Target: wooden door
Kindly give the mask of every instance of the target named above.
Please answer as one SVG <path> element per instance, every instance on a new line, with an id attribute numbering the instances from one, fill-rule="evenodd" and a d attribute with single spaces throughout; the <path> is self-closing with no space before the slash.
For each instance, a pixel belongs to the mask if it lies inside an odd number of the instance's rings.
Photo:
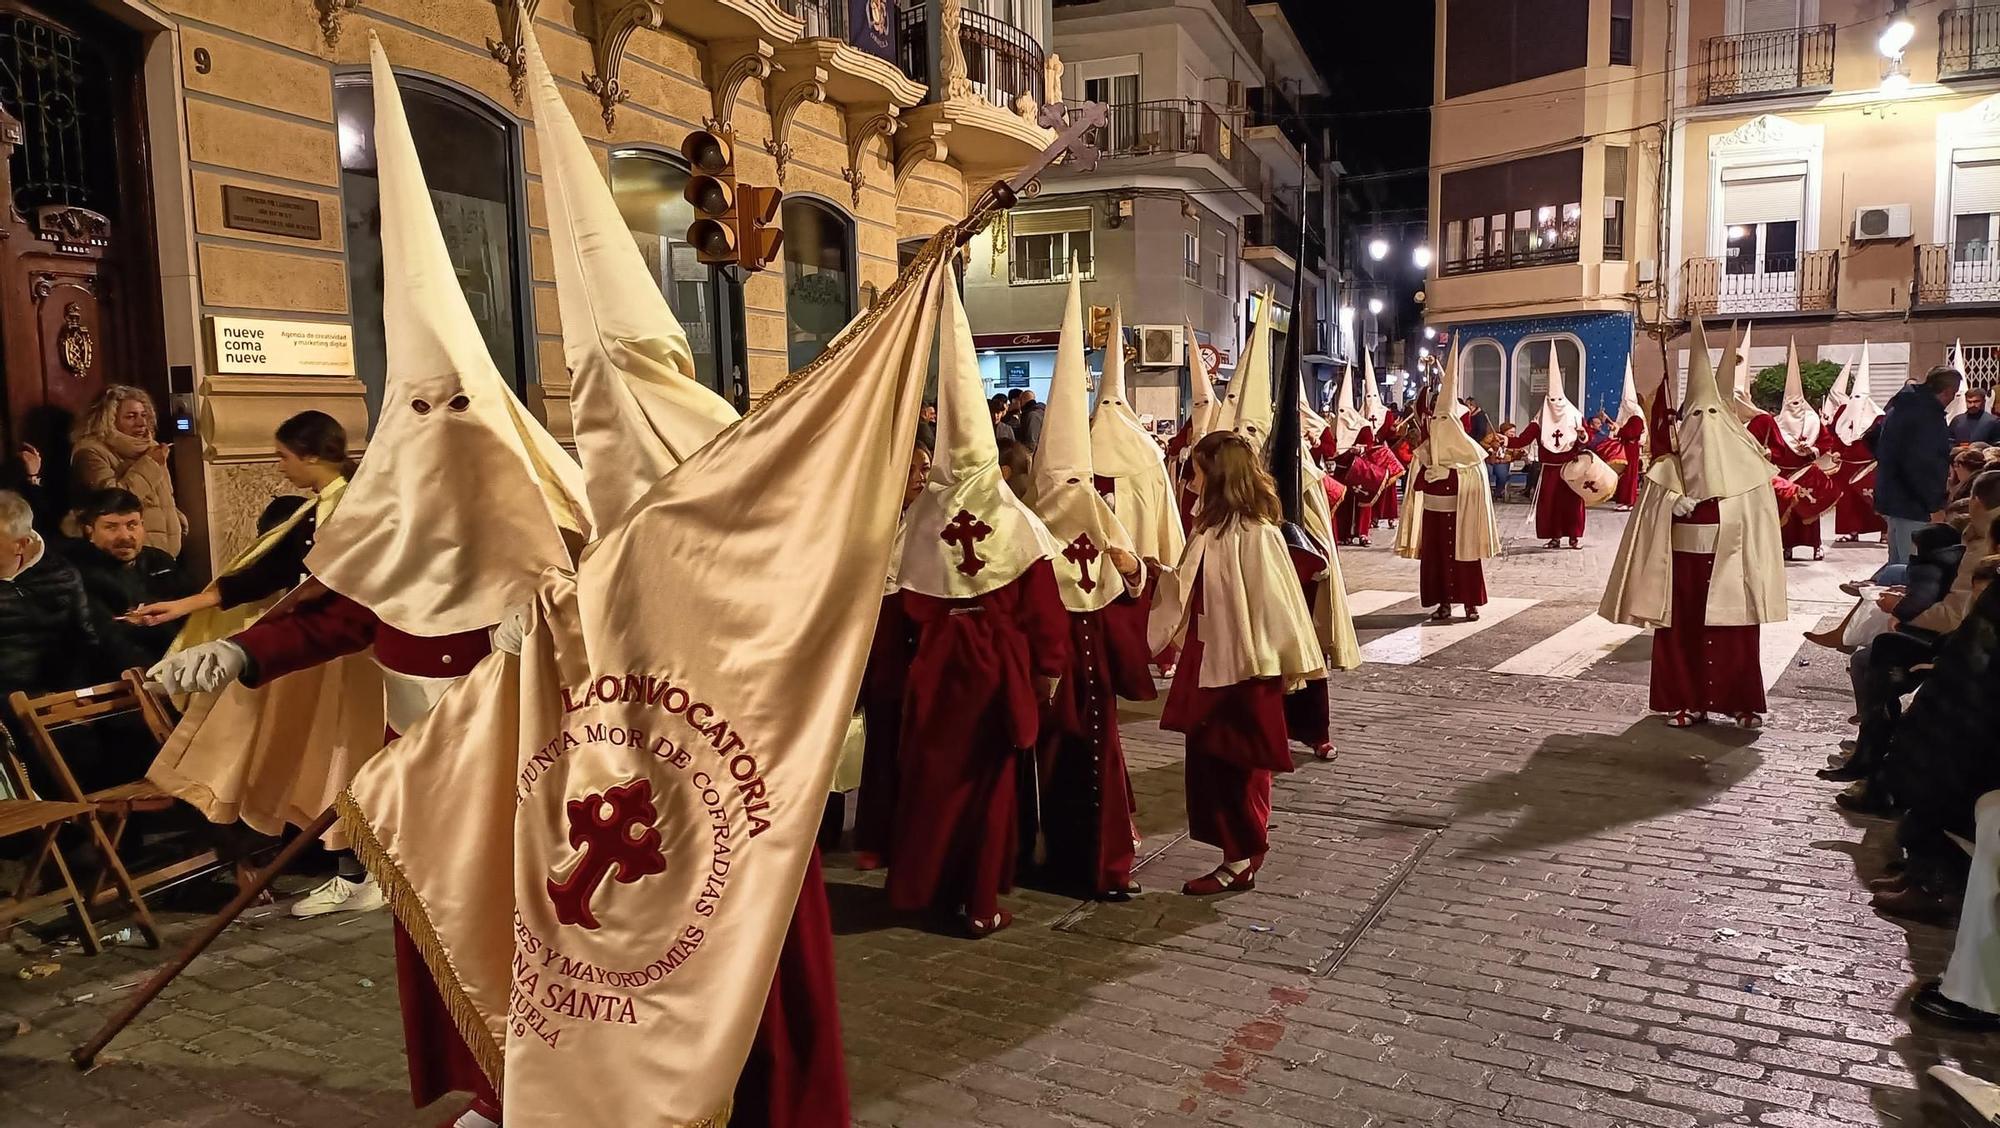
<path id="1" fill-rule="evenodd" d="M 0 365 L 6 392 L 0 430 L 9 454 L 22 442 L 33 443 L 45 455 L 51 484 L 65 482 L 69 426 L 107 383 L 134 384 L 150 391 L 164 419 L 167 404 L 136 36 L 122 26 L 65 8 L 61 20 L 25 0 L 0 0 L 0 234 Z"/>

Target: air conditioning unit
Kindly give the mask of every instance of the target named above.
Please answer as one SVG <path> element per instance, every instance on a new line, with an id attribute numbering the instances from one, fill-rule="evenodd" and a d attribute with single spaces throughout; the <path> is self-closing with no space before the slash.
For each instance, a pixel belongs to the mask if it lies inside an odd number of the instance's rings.
<path id="1" fill-rule="evenodd" d="M 1184 362 L 1184 346 L 1183 327 L 1179 325 L 1148 325 L 1136 327 L 1139 340 L 1139 365 L 1145 367 L 1176 367 Z"/>
<path id="2" fill-rule="evenodd" d="M 1857 209 L 1854 223 L 1853 242 L 1908 239 L 1912 233 L 1910 204 L 1864 206 Z"/>

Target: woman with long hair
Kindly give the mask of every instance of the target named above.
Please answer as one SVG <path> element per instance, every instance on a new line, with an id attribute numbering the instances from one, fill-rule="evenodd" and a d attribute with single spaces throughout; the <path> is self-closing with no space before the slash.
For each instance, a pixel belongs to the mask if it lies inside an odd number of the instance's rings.
<path id="1" fill-rule="evenodd" d="M 259 523 L 259 539 L 202 591 L 181 599 L 143 605 L 130 612 L 133 620 L 147 626 L 177 621 L 199 611 L 213 609 L 230 610 L 282 594 L 300 582 L 319 522 L 330 515 L 356 466 L 348 457 L 347 433 L 336 418 L 311 409 L 286 419 L 275 431 L 276 466 L 291 486 L 310 492 L 312 501 L 287 496 L 275 499 Z"/>
<path id="2" fill-rule="evenodd" d="M 1177 641 L 1181 652 L 1160 724 L 1186 736 L 1185 776 L 1191 837 L 1223 850 L 1224 862 L 1209 874 L 1186 883 L 1183 892 L 1194 896 L 1249 889 L 1267 851 L 1273 773 L 1292 770 L 1284 705 L 1285 693 L 1325 673 L 1325 659 L 1281 533 L 1282 511 L 1273 481 L 1251 443 L 1236 432 L 1217 432 L 1197 442 L 1190 460 L 1191 485 L 1199 497 L 1192 536 L 1176 568 L 1162 578 L 1150 623 L 1149 642 L 1156 652 Z M 1122 572 L 1138 566 L 1125 554 L 1113 555 Z"/>
<path id="3" fill-rule="evenodd" d="M 95 491 L 112 488 L 125 489 L 141 501 L 147 544 L 178 557 L 187 527 L 186 517 L 177 509 L 168 463 L 171 447 L 157 440 L 157 412 L 150 396 L 142 389 L 127 385 L 108 385 L 72 429 L 71 472 L 71 497 L 80 499 Z"/>

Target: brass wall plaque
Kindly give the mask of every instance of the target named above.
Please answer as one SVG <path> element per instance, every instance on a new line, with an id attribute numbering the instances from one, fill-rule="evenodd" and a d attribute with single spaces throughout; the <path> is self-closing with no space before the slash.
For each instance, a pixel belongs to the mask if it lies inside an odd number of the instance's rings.
<path id="1" fill-rule="evenodd" d="M 231 228 L 310 241 L 318 241 L 323 237 L 319 201 L 311 198 L 283 194 L 263 189 L 226 184 L 222 188 L 224 225 Z"/>

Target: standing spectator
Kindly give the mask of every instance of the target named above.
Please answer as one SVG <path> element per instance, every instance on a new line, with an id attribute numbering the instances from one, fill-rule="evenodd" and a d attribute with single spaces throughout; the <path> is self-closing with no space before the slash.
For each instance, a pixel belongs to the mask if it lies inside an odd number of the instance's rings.
<path id="1" fill-rule="evenodd" d="M 993 419 L 996 444 L 1018 441 L 1013 428 L 1007 421 L 1009 409 L 1008 397 L 1003 394 L 995 393 L 988 402 Z"/>
<path id="2" fill-rule="evenodd" d="M 1483 408 L 1475 398 L 1467 397 L 1462 401 L 1468 410 L 1463 420 L 1465 430 L 1475 442 L 1483 444 L 1493 428 L 1489 418 Z"/>
<path id="3" fill-rule="evenodd" d="M 1961 445 L 1976 443 L 2000 443 L 2000 418 L 1987 410 L 1987 395 L 1984 390 L 1968 389 L 1965 393 L 1966 411 L 1950 422 L 1951 437 L 1954 444 Z"/>
<path id="4" fill-rule="evenodd" d="M 927 449 L 935 450 L 936 440 L 937 408 L 935 403 L 926 401 L 922 406 L 916 432 L 916 442 Z"/>
<path id="5" fill-rule="evenodd" d="M 1038 447 L 1042 431 L 1045 406 L 1038 401 L 1032 389 L 1023 390 L 1019 411 L 1020 422 L 1016 428 L 1016 438 L 1032 452 Z"/>
<path id="6" fill-rule="evenodd" d="M 149 625 L 127 617 L 141 605 L 183 598 L 194 590 L 174 557 L 146 543 L 141 502 L 128 491 L 114 488 L 95 492 L 85 498 L 76 515 L 85 537 L 67 552 L 81 577 L 93 614 L 105 631 L 103 643 L 117 668 L 149 667 L 163 658 L 178 628 L 168 622 Z"/>
<path id="7" fill-rule="evenodd" d="M 157 412 L 147 392 L 128 385 L 109 385 L 75 425 L 71 461 L 71 495 L 79 499 L 99 490 L 114 488 L 126 490 L 138 498 L 142 506 L 148 544 L 178 558 L 188 521 L 177 507 L 168 467 L 169 447 L 157 440 Z"/>
<path id="8" fill-rule="evenodd" d="M 1888 525 L 1889 563 L 1908 563 L 1914 533 L 1945 506 L 1953 440 L 1945 419 L 1946 406 L 1956 397 L 1962 376 L 1952 368 L 1942 366 L 1932 369 L 1922 382 L 1907 386 L 1891 400 L 1874 444 L 1879 464 L 1874 506 Z"/>

